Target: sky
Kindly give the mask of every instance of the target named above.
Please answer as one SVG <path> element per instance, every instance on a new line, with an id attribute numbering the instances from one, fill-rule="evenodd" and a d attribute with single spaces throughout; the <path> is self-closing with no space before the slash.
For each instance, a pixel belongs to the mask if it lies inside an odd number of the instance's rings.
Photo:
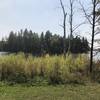
<path id="1" fill-rule="evenodd" d="M 0 0 L 0 38 L 5 36 L 9 36 L 8 35 L 11 30 L 15 31 L 19 31 L 20 29 L 24 29 L 26 28 L 31 29 L 35 32 L 41 33 L 43 31 L 49 30 L 55 33 L 61 32 L 59 31 L 61 30 L 59 26 L 60 22 L 60 18 L 59 1 L 57 0 Z"/>
<path id="2" fill-rule="evenodd" d="M 63 35 L 63 30 L 61 26 L 59 25 L 62 25 L 63 18 L 63 14 L 61 9 L 59 0 L 0 0 L 0 40 L 3 37 L 7 37 L 9 35 L 10 31 L 12 31 L 16 32 L 20 30 L 21 29 L 26 29 L 24 28 L 30 29 L 34 32 L 36 32 L 40 34 L 41 32 L 45 32 L 45 31 L 49 30 L 53 33 L 55 34 Z M 76 25 L 80 23 L 84 20 L 84 16 L 81 14 L 80 9 L 76 9 L 80 6 L 79 5 L 78 3 L 75 3 L 75 11 L 74 24 Z M 76 33 L 80 33 L 85 36 L 87 36 L 88 35 L 84 33 L 87 32 L 88 27 L 86 26 L 88 25 L 84 25 L 79 28 Z M 69 0 L 63 0 L 65 8 L 67 12 L 68 14 L 69 12 Z M 67 23 L 67 36 L 69 33 L 69 24 Z M 67 16 L 67 22 L 68 22 L 69 18 Z M 88 1 L 86 0 L 80 0 L 83 1 Z"/>

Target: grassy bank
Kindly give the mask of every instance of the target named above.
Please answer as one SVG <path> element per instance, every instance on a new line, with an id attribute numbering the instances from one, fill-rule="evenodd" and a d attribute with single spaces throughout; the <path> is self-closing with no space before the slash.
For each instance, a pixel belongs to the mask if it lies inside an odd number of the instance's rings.
<path id="1" fill-rule="evenodd" d="M 30 87 L 18 85 L 12 86 L 4 85 L 0 85 L 0 100 L 100 100 L 100 85 L 98 84 L 89 84 L 85 86 L 83 85 L 68 85 L 52 86 L 36 86 Z"/>

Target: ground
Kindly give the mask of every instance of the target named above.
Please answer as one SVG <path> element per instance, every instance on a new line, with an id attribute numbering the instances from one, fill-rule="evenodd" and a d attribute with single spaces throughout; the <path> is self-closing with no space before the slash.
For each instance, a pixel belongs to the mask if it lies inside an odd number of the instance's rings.
<path id="1" fill-rule="evenodd" d="M 100 84 L 89 84 L 87 85 L 62 85 L 52 86 L 48 85 L 44 86 L 33 86 L 17 85 L 12 86 L 4 85 L 0 85 L 0 100 L 100 100 Z"/>

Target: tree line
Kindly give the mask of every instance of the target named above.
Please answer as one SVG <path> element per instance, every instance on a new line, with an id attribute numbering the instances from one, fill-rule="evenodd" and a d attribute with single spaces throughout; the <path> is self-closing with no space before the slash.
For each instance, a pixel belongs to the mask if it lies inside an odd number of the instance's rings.
<path id="1" fill-rule="evenodd" d="M 26 30 L 22 30 L 18 32 L 15 32 L 11 31 L 8 37 L 9 38 L 4 39 L 3 38 L 1 42 L 0 40 L 0 51 L 13 52 L 19 52 L 32 53 L 34 55 L 40 55 L 47 54 L 47 53 L 51 55 L 56 54 L 58 55 L 63 53 L 64 44 L 63 37 L 59 35 L 55 34 L 53 34 L 49 31 L 48 31 L 45 33 L 42 32 L 39 36 L 38 33 L 32 32 L 31 30 L 25 29 Z M 73 53 L 87 53 L 89 51 L 89 47 L 87 39 L 83 37 L 81 38 L 77 36 L 76 36 L 72 38 L 71 43 L 71 47 L 70 52 Z M 66 51 L 67 52 L 68 52 L 69 42 L 69 37 L 65 39 Z"/>

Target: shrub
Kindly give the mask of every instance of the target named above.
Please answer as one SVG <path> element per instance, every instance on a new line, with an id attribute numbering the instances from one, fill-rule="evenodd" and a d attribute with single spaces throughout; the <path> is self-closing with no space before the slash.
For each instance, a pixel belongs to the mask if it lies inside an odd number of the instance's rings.
<path id="1" fill-rule="evenodd" d="M 92 77 L 93 80 L 99 82 L 100 84 L 100 60 L 96 61 L 98 62 L 94 62 L 93 70 Z"/>
<path id="2" fill-rule="evenodd" d="M 78 82 L 82 81 L 82 79 L 81 77 L 85 76 L 86 68 L 87 65 L 88 67 L 88 58 L 87 56 L 83 54 L 84 55 L 76 55 L 78 56 L 72 55 L 66 56 L 66 60 L 62 55 L 60 56 L 51 56 L 47 55 L 43 57 L 33 57 L 32 55 L 28 55 L 27 59 L 23 53 L 18 53 L 20 54 L 13 54 L 1 57 L 0 58 L 0 78 L 2 82 L 4 80 L 9 81 L 13 81 L 17 83 L 24 83 L 29 81 L 30 80 L 34 80 L 35 77 L 42 77 L 42 79 L 48 79 L 48 82 L 54 84 L 67 83 L 69 81 L 75 81 L 77 80 Z"/>

